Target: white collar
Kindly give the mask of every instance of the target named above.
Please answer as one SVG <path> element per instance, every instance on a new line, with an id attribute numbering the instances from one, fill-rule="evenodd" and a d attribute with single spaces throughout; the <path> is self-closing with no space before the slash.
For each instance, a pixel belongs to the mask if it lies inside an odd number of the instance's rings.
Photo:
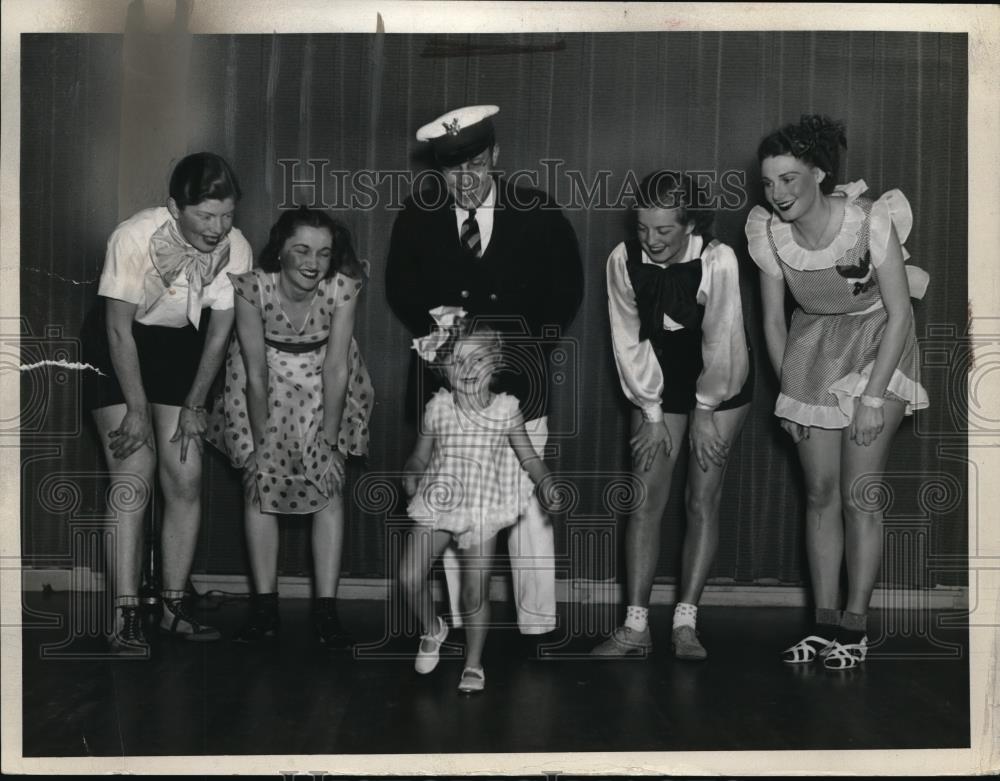
<path id="1" fill-rule="evenodd" d="M 863 179 L 858 181 L 836 186 L 834 192 L 845 198 L 845 210 L 841 227 L 837 235 L 828 246 L 818 250 L 809 250 L 798 244 L 793 236 L 791 224 L 784 222 L 776 215 L 770 217 L 770 228 L 774 244 L 782 261 L 792 268 L 800 271 L 825 269 L 834 266 L 858 242 L 858 236 L 864 222 L 864 210 L 854 202 L 868 189 Z"/>

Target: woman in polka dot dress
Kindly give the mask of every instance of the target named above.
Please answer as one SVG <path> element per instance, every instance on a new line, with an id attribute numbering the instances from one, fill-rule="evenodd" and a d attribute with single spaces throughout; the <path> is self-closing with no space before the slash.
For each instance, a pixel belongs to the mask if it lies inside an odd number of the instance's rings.
<path id="1" fill-rule="evenodd" d="M 350 648 L 351 640 L 338 621 L 335 602 L 343 542 L 345 459 L 350 455 L 366 455 L 373 389 L 353 334 L 355 307 L 366 276 L 354 253 L 347 230 L 322 212 L 302 208 L 284 213 L 272 228 L 257 269 L 232 277 L 236 298 L 237 337 L 232 343 L 227 357 L 225 391 L 213 414 L 208 440 L 229 455 L 232 463 L 243 471 L 246 535 L 255 592 L 247 625 L 233 638 L 240 643 L 276 637 L 280 625 L 277 598 L 278 514 L 311 514 L 315 588 L 314 626 L 318 643 L 332 649 Z"/>
<path id="2" fill-rule="evenodd" d="M 864 502 L 865 486 L 884 472 L 893 438 L 904 416 L 928 405 L 927 394 L 919 382 L 917 349 L 910 296 L 921 297 L 928 278 L 921 270 L 903 265 L 907 255 L 902 247 L 913 223 L 909 205 L 902 193 L 893 189 L 874 201 L 864 195 L 868 187 L 861 181 L 835 187 L 840 148 L 846 146 L 843 124 L 818 116 L 808 116 L 765 137 L 758 150 L 765 196 L 770 208 L 754 207 L 745 226 L 751 256 L 760 269 L 765 335 L 770 359 L 782 383 L 775 413 L 797 446 L 806 482 L 806 544 L 816 609 L 814 631 L 783 653 L 786 664 L 806 664 L 819 659 L 827 669 L 849 669 L 864 661 L 867 653 L 866 615 L 882 556 L 882 514 Z M 785 315 L 786 286 L 798 304 L 788 326 Z M 847 600 L 840 603 L 840 572 L 846 562 Z"/>

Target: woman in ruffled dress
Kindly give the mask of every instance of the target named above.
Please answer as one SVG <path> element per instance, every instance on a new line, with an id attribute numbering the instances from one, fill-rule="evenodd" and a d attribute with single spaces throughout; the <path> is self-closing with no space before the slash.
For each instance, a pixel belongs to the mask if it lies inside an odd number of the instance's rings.
<path id="1" fill-rule="evenodd" d="M 913 224 L 908 200 L 896 189 L 873 201 L 864 195 L 868 186 L 862 181 L 836 186 L 840 149 L 846 147 L 844 124 L 814 114 L 764 137 L 758 149 L 765 198 L 771 210 L 756 206 L 749 214 L 746 226 L 750 254 L 760 270 L 765 335 L 769 356 L 781 383 L 775 413 L 797 446 L 806 480 L 806 543 L 815 607 L 815 626 L 812 633 L 782 653 L 784 662 L 799 665 L 819 659 L 827 669 L 849 669 L 864 661 L 867 654 L 867 613 L 882 556 L 882 514 L 864 500 L 872 481 L 881 479 L 893 439 L 903 417 L 928 405 L 927 395 L 918 378 L 918 357 L 910 296 L 921 297 L 928 281 L 925 273 L 903 263 L 908 256 L 902 246 Z M 797 304 L 789 326 L 785 314 L 786 285 Z M 847 602 L 841 603 L 840 572 L 846 560 Z"/>

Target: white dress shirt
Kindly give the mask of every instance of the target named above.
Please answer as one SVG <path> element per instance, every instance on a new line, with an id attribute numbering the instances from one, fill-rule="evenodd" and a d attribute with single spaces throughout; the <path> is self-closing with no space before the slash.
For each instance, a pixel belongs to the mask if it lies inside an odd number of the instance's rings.
<path id="1" fill-rule="evenodd" d="M 99 295 L 136 304 L 135 321 L 143 324 L 180 328 L 188 324 L 189 290 L 187 274 L 183 271 L 168 288 L 154 266 L 150 244 L 153 234 L 168 220 L 174 220 L 166 206 L 142 210 L 119 225 L 110 237 L 98 290 Z M 202 291 L 198 306 L 219 310 L 233 309 L 234 305 L 233 289 L 227 273 L 242 274 L 252 268 L 252 253 L 249 243 L 238 229 L 233 228 L 228 235 L 230 246 L 229 262 Z"/>

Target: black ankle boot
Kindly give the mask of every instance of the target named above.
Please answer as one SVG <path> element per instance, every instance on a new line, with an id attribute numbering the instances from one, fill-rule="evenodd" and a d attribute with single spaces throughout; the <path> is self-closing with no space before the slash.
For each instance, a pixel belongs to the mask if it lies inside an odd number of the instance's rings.
<path id="1" fill-rule="evenodd" d="M 340 624 L 336 609 L 336 598 L 320 598 L 315 601 L 313 622 L 317 643 L 324 648 L 337 651 L 348 650 L 353 647 L 353 640 Z"/>
<path id="2" fill-rule="evenodd" d="M 278 610 L 278 593 L 253 594 L 250 597 L 250 607 L 248 620 L 232 639 L 235 643 L 254 644 L 277 639 L 280 629 L 280 618 Z"/>
<path id="3" fill-rule="evenodd" d="M 111 653 L 116 656 L 148 658 L 150 649 L 143 630 L 141 612 L 138 606 L 127 605 L 119 607 L 123 621 L 121 628 L 113 632 L 109 644 Z"/>

